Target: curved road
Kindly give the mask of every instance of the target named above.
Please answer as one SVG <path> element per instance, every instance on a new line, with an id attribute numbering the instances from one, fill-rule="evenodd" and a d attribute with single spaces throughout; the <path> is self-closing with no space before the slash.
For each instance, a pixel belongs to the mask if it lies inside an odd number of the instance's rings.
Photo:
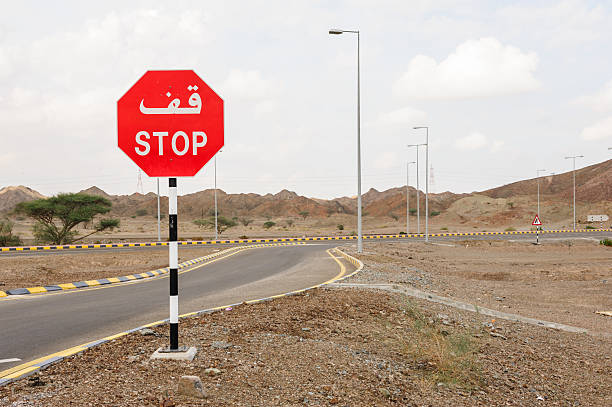
<path id="1" fill-rule="evenodd" d="M 38 295 L 13 296 L 0 299 L 0 360 L 18 358 L 22 361 L 0 363 L 0 371 L 49 354 L 168 317 L 168 279 L 166 275 L 160 277 L 120 284 Z M 338 263 L 325 251 L 338 244 L 331 243 L 259 248 L 242 250 L 181 271 L 179 278 L 179 305 L 181 314 L 279 294 L 316 285 L 334 278 L 341 271 Z"/>

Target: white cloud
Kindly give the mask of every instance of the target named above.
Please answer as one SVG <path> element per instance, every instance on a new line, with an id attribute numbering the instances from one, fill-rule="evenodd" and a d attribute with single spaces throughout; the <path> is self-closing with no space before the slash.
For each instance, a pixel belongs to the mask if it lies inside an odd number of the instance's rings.
<path id="1" fill-rule="evenodd" d="M 559 0 L 542 5 L 537 2 L 528 2 L 524 5 L 510 5 L 499 10 L 498 14 L 510 25 L 517 30 L 524 31 L 524 27 L 534 27 L 528 31 L 534 41 L 543 40 L 553 45 L 565 47 L 569 45 L 577 45 L 595 41 L 601 38 L 607 38 L 606 34 L 609 30 L 609 14 L 601 4 L 595 4 L 591 5 L 581 0 Z"/>
<path id="2" fill-rule="evenodd" d="M 478 132 L 474 132 L 469 135 L 459 139 L 455 140 L 455 145 L 458 149 L 463 150 L 477 150 L 482 148 L 486 146 L 488 142 L 486 136 Z"/>
<path id="3" fill-rule="evenodd" d="M 522 52 L 519 48 L 503 44 L 495 38 L 482 38 L 478 40 L 469 40 L 461 44 L 445 59 L 438 63 L 434 58 L 419 54 L 410 61 L 408 68 L 394 85 L 394 92 L 399 95 L 411 99 L 462 99 L 533 91 L 539 87 L 539 83 L 533 75 L 538 65 L 538 56 L 533 52 Z"/>
<path id="4" fill-rule="evenodd" d="M 612 80 L 605 84 L 603 88 L 597 93 L 579 98 L 577 102 L 583 104 L 587 105 L 597 111 L 601 112 L 608 111 L 612 110 Z"/>
<path id="5" fill-rule="evenodd" d="M 378 119 L 379 123 L 384 125 L 407 124 L 414 124 L 423 122 L 426 120 L 427 116 L 425 112 L 411 107 L 406 107 L 398 109 L 385 113 L 381 114 Z"/>
<path id="6" fill-rule="evenodd" d="M 600 140 L 612 137 L 612 116 L 604 119 L 594 124 L 583 129 L 580 135 L 582 139 L 589 140 Z"/>
<path id="7" fill-rule="evenodd" d="M 490 152 L 497 152 L 501 150 L 504 144 L 504 142 L 500 140 L 496 140 L 490 139 L 482 133 L 478 132 L 474 132 L 464 137 L 460 138 L 455 141 L 455 147 L 460 150 L 469 151 L 482 150 L 480 149 L 488 148 Z"/>
<path id="8" fill-rule="evenodd" d="M 246 70 L 232 69 L 227 78 L 221 86 L 223 95 L 224 94 L 230 95 L 235 98 L 239 98 L 242 100 L 252 100 L 263 99 L 270 96 L 274 91 L 276 86 L 272 81 L 264 79 L 259 71 L 253 70 Z"/>

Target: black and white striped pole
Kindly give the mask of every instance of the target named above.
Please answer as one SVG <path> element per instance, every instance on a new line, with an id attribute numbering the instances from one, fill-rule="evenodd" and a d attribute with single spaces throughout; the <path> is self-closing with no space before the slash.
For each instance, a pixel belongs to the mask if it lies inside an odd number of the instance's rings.
<path id="1" fill-rule="evenodd" d="M 170 313 L 169 317 L 170 323 L 170 351 L 179 351 L 178 342 L 178 236 L 177 213 L 177 182 L 176 178 L 169 178 L 169 270 L 170 274 L 169 279 L 170 283 L 169 296 L 169 307 Z"/>

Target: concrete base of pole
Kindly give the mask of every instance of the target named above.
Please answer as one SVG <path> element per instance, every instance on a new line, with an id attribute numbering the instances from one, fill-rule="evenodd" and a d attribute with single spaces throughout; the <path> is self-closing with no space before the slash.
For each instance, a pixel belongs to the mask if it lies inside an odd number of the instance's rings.
<path id="1" fill-rule="evenodd" d="M 151 355 L 150 359 L 162 359 L 171 360 L 188 361 L 192 361 L 197 353 L 197 349 L 194 347 L 180 347 L 176 350 L 171 350 L 168 348 L 159 348 Z"/>

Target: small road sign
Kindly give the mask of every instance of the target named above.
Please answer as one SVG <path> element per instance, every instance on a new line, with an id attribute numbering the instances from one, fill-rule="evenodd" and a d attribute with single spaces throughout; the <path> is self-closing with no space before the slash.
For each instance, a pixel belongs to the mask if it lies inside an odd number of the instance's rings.
<path id="1" fill-rule="evenodd" d="M 224 146 L 224 132 L 223 101 L 193 70 L 176 70 L 172 71 L 148 71 L 125 93 L 117 103 L 118 145 L 149 177 L 170 177 L 193 176 Z"/>
<path id="2" fill-rule="evenodd" d="M 587 217 L 587 221 L 590 222 L 605 222 L 609 220 L 609 219 L 608 215 L 588 215 Z"/>
<path id="3" fill-rule="evenodd" d="M 532 223 L 532 225 L 537 226 L 541 226 L 542 224 L 542 223 L 538 215 L 536 213 L 536 215 Z"/>

